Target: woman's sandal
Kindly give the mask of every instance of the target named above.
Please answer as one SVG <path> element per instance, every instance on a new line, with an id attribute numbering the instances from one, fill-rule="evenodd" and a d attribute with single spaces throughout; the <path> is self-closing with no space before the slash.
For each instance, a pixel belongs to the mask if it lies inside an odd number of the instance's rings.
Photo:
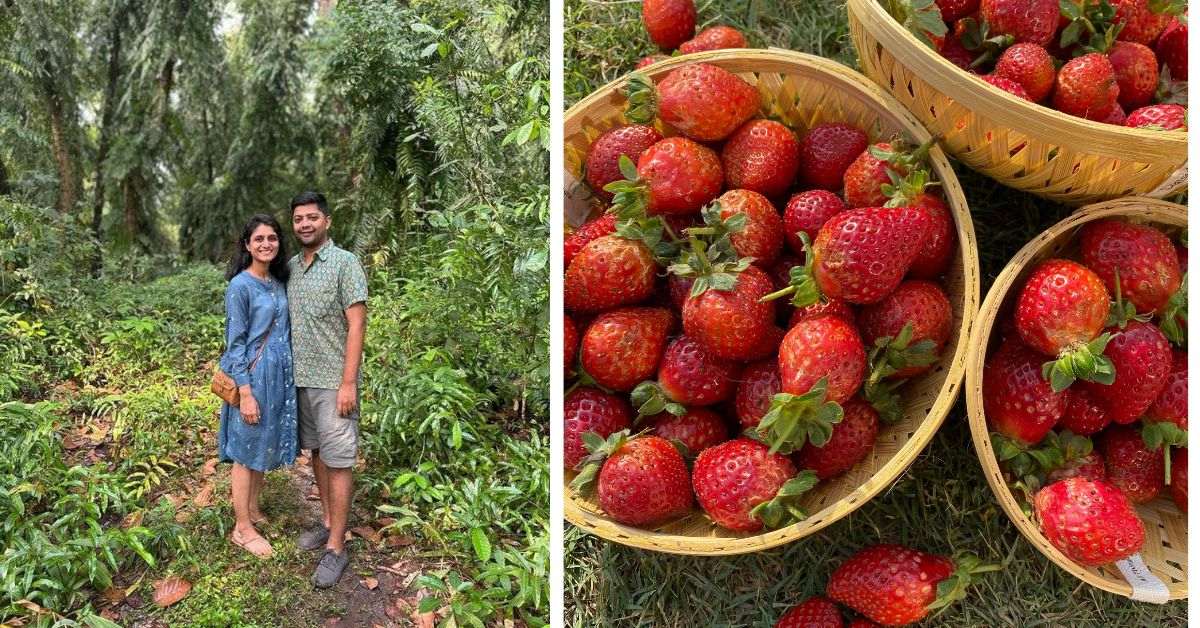
<path id="1" fill-rule="evenodd" d="M 242 548 L 260 558 L 269 558 L 273 556 L 273 548 L 265 538 L 260 535 L 248 540 L 235 529 L 231 535 L 230 539 L 232 543 Z"/>

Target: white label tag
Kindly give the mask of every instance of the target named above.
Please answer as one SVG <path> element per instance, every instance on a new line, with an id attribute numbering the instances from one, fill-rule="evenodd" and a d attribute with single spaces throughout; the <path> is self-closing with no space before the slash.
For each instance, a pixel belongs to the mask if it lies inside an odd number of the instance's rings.
<path id="1" fill-rule="evenodd" d="M 1177 188 L 1186 189 L 1188 180 L 1187 167 L 1186 162 L 1185 164 L 1152 190 L 1145 195 L 1154 198 L 1162 198 L 1174 192 L 1176 192 Z"/>
<path id="2" fill-rule="evenodd" d="M 1139 553 L 1115 563 L 1133 590 L 1132 599 L 1140 601 L 1158 604 L 1164 604 L 1169 601 L 1169 591 L 1166 584 L 1150 571 Z"/>

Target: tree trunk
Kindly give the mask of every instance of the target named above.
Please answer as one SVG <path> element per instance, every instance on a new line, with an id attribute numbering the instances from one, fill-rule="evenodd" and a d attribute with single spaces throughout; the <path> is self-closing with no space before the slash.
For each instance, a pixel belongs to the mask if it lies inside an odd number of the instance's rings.
<path id="1" fill-rule="evenodd" d="M 47 63 L 47 74 L 40 80 L 42 94 L 49 118 L 51 135 L 51 147 L 59 180 L 59 196 L 56 206 L 60 214 L 66 214 L 73 210 L 81 194 L 81 174 L 78 168 L 78 159 L 79 147 L 77 143 L 78 134 L 76 128 L 75 111 L 60 92 L 53 78 L 52 67 Z"/>
<path id="2" fill-rule="evenodd" d="M 91 231 L 96 242 L 96 249 L 92 264 L 92 276 L 99 276 L 103 260 L 102 255 L 101 225 L 105 198 L 105 185 L 104 168 L 111 141 L 111 132 L 115 105 L 116 89 L 120 71 L 119 62 L 122 44 L 121 35 L 125 12 L 124 9 L 114 15 L 111 26 L 112 30 L 107 72 L 107 82 L 104 99 L 98 150 L 97 154 Z"/>
<path id="3" fill-rule="evenodd" d="M 142 224 L 141 217 L 144 181 L 140 168 L 136 168 L 122 180 L 123 212 L 123 221 L 124 229 L 130 239 L 129 243 L 131 247 L 137 245 L 138 236 L 142 230 Z"/>
<path id="4" fill-rule="evenodd" d="M 11 188 L 8 179 L 8 173 L 4 163 L 1 159 L 0 162 L 0 196 L 7 196 L 11 195 Z"/>

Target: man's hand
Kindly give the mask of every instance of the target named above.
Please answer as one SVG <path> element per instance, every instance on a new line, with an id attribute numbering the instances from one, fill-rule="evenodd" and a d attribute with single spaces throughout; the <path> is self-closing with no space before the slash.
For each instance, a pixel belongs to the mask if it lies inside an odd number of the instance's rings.
<path id="1" fill-rule="evenodd" d="M 342 417 L 346 417 L 353 413 L 357 406 L 357 388 L 355 382 L 343 382 L 338 389 L 336 405 L 338 416 Z"/>

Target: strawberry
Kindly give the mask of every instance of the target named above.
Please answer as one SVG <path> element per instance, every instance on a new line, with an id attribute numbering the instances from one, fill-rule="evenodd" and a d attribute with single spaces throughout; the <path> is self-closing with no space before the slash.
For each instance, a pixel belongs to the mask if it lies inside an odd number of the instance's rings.
<path id="1" fill-rule="evenodd" d="M 680 441 L 691 453 L 697 453 L 707 448 L 728 440 L 728 429 L 723 418 L 712 410 L 704 408 L 691 408 L 681 415 L 675 415 L 669 412 L 663 412 L 651 418 L 653 434 L 669 441 Z"/>
<path id="2" fill-rule="evenodd" d="M 1166 64 L 1172 77 L 1176 79 L 1187 80 L 1187 26 L 1186 19 L 1181 20 L 1179 16 L 1172 18 L 1158 39 L 1155 45 L 1155 52 L 1159 62 Z"/>
<path id="3" fill-rule="evenodd" d="M 672 305 L 677 311 L 681 311 L 695 281 L 695 277 L 686 277 L 681 275 L 669 274 L 667 283 L 670 301 Z"/>
<path id="4" fill-rule="evenodd" d="M 857 397 L 850 400 L 843 405 L 843 420 L 834 426 L 831 437 L 821 448 L 809 442 L 794 455 L 793 460 L 798 468 L 814 470 L 819 480 L 825 480 L 846 472 L 869 454 L 874 445 L 879 427 L 879 415 L 868 403 Z"/>
<path id="5" fill-rule="evenodd" d="M 1045 99 L 1053 89 L 1056 73 L 1053 57 L 1040 45 L 1029 43 L 1017 43 L 1006 49 L 997 60 L 993 72 L 995 76 L 1006 78 L 1021 85 L 1030 101 L 1039 102 Z"/>
<path id="6" fill-rule="evenodd" d="M 902 283 L 890 294 L 878 303 L 863 307 L 858 316 L 858 323 L 866 346 L 876 345 L 884 338 L 896 339 L 906 326 L 911 326 L 909 351 L 888 357 L 895 369 L 888 377 L 895 379 L 910 378 L 925 372 L 933 367 L 933 358 L 939 355 L 950 337 L 953 315 L 950 303 L 944 292 L 936 283 L 919 280 L 910 280 Z M 917 349 L 917 343 L 924 343 Z"/>
<path id="7" fill-rule="evenodd" d="M 597 238 L 615 233 L 617 218 L 615 214 L 607 213 L 585 223 L 575 230 L 564 237 L 564 268 L 568 268 L 574 258 L 588 243 Z"/>
<path id="8" fill-rule="evenodd" d="M 1001 76 L 993 74 L 979 76 L 981 80 L 987 83 L 1022 99 L 1033 102 L 1035 100 L 1029 95 L 1021 84 L 1014 80 Z"/>
<path id="9" fill-rule="evenodd" d="M 744 189 L 731 189 L 716 199 L 721 209 L 720 215 L 721 219 L 727 219 L 735 214 L 743 214 L 745 218 L 745 227 L 739 232 L 731 234 L 730 238 L 735 252 L 740 257 L 751 257 L 760 266 L 768 266 L 773 263 L 783 249 L 784 239 L 784 221 L 770 201 L 760 193 Z"/>
<path id="10" fill-rule="evenodd" d="M 1011 35 L 1016 43 L 1032 43 L 1044 46 L 1052 40 L 1058 25 L 1060 9 L 1057 0 L 981 0 L 979 7 L 980 17 L 989 25 L 990 33 L 997 35 Z"/>
<path id="11" fill-rule="evenodd" d="M 563 438 L 564 466 L 569 469 L 575 468 L 588 454 L 583 442 L 583 434 L 593 432 L 603 438 L 631 426 L 632 412 L 627 402 L 621 397 L 603 392 L 594 388 L 580 387 L 568 392 L 564 400 Z"/>
<path id="12" fill-rule="evenodd" d="M 655 53 L 641 58 L 635 66 L 635 71 L 643 69 L 655 63 L 672 58 L 663 54 L 659 54 Z"/>
<path id="13" fill-rule="evenodd" d="M 770 453 L 767 446 L 747 438 L 739 438 L 702 450 L 694 463 L 692 481 L 697 501 L 713 521 L 726 529 L 743 532 L 757 532 L 765 527 L 776 528 L 788 524 L 803 514 L 795 504 L 795 498 L 816 484 L 816 476 L 811 473 L 797 474 L 793 463 L 784 455 Z"/>
<path id="14" fill-rule="evenodd" d="M 869 620 L 861 618 L 856 618 L 851 620 L 849 624 L 847 624 L 847 628 L 880 628 L 879 625 Z"/>
<path id="15" fill-rule="evenodd" d="M 888 9 L 897 22 L 908 30 L 920 41 L 927 46 L 936 51 L 941 49 L 948 30 L 938 4 L 935 0 L 897 0 L 888 4 Z"/>
<path id="16" fill-rule="evenodd" d="M 1101 278 L 1110 292 L 1117 293 L 1119 280 L 1119 292 L 1140 313 L 1162 313 L 1172 296 L 1180 287 L 1182 278 L 1173 243 L 1164 233 L 1150 226 L 1134 224 L 1119 220 L 1101 220 L 1087 223 L 1080 232 L 1080 244 L 1083 262 Z"/>
<path id="17" fill-rule="evenodd" d="M 709 289 L 697 295 L 693 292 L 684 303 L 682 314 L 685 333 L 694 338 L 711 353 L 720 358 L 731 360 L 746 360 L 755 353 L 755 345 L 763 340 L 773 325 L 775 311 L 774 304 L 759 301 L 772 291 L 772 283 L 767 274 L 753 265 L 738 273 L 733 288 L 729 290 Z"/>
<path id="18" fill-rule="evenodd" d="M 847 209 L 845 203 L 835 193 L 822 189 L 814 189 L 792 195 L 784 210 L 784 223 L 786 239 L 790 249 L 797 255 L 804 255 L 804 245 L 799 235 L 800 231 L 806 233 L 810 240 L 816 238 L 821 228 L 830 218 Z"/>
<path id="19" fill-rule="evenodd" d="M 1066 390 L 1066 406 L 1057 426 L 1082 436 L 1090 436 L 1103 430 L 1111 421 L 1104 406 L 1085 388 L 1080 385 L 1074 385 Z"/>
<path id="20" fill-rule="evenodd" d="M 668 440 L 652 435 L 629 438 L 626 430 L 614 434 L 604 441 L 590 434 L 588 440 L 592 453 L 587 460 L 588 465 L 576 478 L 572 485 L 586 491 L 594 480 L 599 506 L 614 520 L 625 525 L 650 527 L 687 513 L 694 503 L 687 466 L 680 452 Z"/>
<path id="21" fill-rule="evenodd" d="M 769 359 L 747 365 L 739 375 L 735 400 L 735 409 L 741 427 L 745 429 L 756 428 L 769 409 L 774 395 L 782 391 L 777 360 Z"/>
<path id="22" fill-rule="evenodd" d="M 1109 114 L 1112 106 L 1117 100 L 1119 89 L 1113 67 L 1106 56 L 1099 53 L 1090 53 L 1070 60 L 1059 70 L 1052 98 L 1054 108 L 1068 114 L 1094 120 L 1100 119 Z"/>
<path id="23" fill-rule="evenodd" d="M 1156 421 L 1166 421 L 1174 424 L 1182 430 L 1188 430 L 1187 377 L 1188 373 L 1187 356 L 1186 351 L 1176 350 L 1173 354 L 1173 362 L 1161 392 L 1147 411 L 1147 417 Z"/>
<path id="24" fill-rule="evenodd" d="M 1124 110 L 1119 103 L 1113 103 L 1107 113 L 1098 117 L 1095 121 L 1124 127 L 1126 119 L 1126 115 Z"/>
<path id="25" fill-rule="evenodd" d="M 1139 551 L 1144 541 L 1145 531 L 1141 520 L 1121 491 L 1107 481 L 1093 481 L 1078 476 L 1051 484 L 1040 490 L 1033 499 L 1036 519 L 1042 532 L 1052 545 L 1072 560 L 1087 566 L 1101 566 L 1126 558 Z"/>
<path id="26" fill-rule="evenodd" d="M 961 69 L 972 73 L 976 72 L 972 65 L 975 60 L 975 55 L 964 47 L 959 36 L 955 34 L 947 37 L 944 41 L 941 49 L 939 52 L 942 56 Z"/>
<path id="27" fill-rule="evenodd" d="M 839 123 L 825 123 L 813 127 L 803 138 L 800 145 L 799 183 L 805 188 L 818 188 L 833 191 L 842 189 L 844 176 L 847 169 L 868 146 L 868 138 L 865 132 L 855 126 Z"/>
<path id="28" fill-rule="evenodd" d="M 569 373 L 574 370 L 574 364 L 576 355 L 579 348 L 579 334 L 574 323 L 570 317 L 564 314 L 563 317 L 564 370 Z"/>
<path id="29" fill-rule="evenodd" d="M 611 203 L 614 195 L 603 188 L 609 184 L 624 178 L 619 168 L 619 157 L 626 156 L 636 163 L 645 150 L 663 139 L 662 135 L 652 127 L 634 124 L 615 127 L 601 134 L 592 144 L 585 162 L 586 182 L 597 197 L 604 203 Z"/>
<path id="30" fill-rule="evenodd" d="M 642 153 L 633 172 L 626 173 L 626 179 L 606 185 L 606 190 L 614 193 L 613 201 L 619 213 L 623 211 L 673 216 L 694 214 L 721 192 L 723 176 L 719 158 L 712 149 L 686 138 L 672 137 L 657 142 Z"/>
<path id="31" fill-rule="evenodd" d="M 674 317 L 668 309 L 653 307 L 628 307 L 609 311 L 601 314 L 589 325 L 584 334 L 580 351 L 583 368 L 600 386 L 617 391 L 630 391 L 641 381 L 655 374 L 666 343 L 667 335 L 674 323 Z"/>
<path id="32" fill-rule="evenodd" d="M 848 401 L 860 387 L 866 366 L 865 348 L 853 323 L 839 317 L 826 315 L 801 321 L 787 332 L 780 347 L 778 360 L 782 392 L 794 395 L 802 395 L 809 392 L 820 380 L 828 380 L 827 399 L 839 404 Z"/>
<path id="33" fill-rule="evenodd" d="M 662 358 L 658 373 L 658 382 L 669 399 L 688 406 L 704 406 L 716 404 L 727 399 L 733 394 L 736 383 L 733 379 L 738 368 L 734 363 L 717 357 L 708 351 L 694 338 L 684 335 L 672 341 Z"/>
<path id="34" fill-rule="evenodd" d="M 1158 62 L 1154 53 L 1149 47 L 1139 43 L 1124 41 L 1116 41 L 1106 53 L 1113 68 L 1119 90 L 1117 100 L 1124 109 L 1133 109 L 1150 103 L 1155 94 L 1159 81 Z"/>
<path id="35" fill-rule="evenodd" d="M 1030 347 L 1058 360 L 1048 363 L 1046 373 L 1056 391 L 1065 390 L 1076 378 L 1112 383 L 1112 369 L 1109 360 L 1101 355 L 1108 338 L 1100 335 L 1109 311 L 1109 294 L 1099 276 L 1088 268 L 1071 260 L 1049 259 L 1040 263 L 1027 278 L 1018 295 L 1015 310 L 1016 326 L 1022 340 Z"/>
<path id="36" fill-rule="evenodd" d="M 1182 512 L 1187 513 L 1188 510 L 1187 505 L 1188 498 L 1187 491 L 1187 464 L 1188 448 L 1177 448 L 1172 451 L 1171 482 L 1170 487 L 1173 501 Z"/>
<path id="37" fill-rule="evenodd" d="M 948 268 L 957 243 L 955 224 L 949 209 L 941 198 L 933 194 L 923 192 L 908 200 L 903 204 L 922 209 L 928 214 L 930 221 L 929 235 L 909 269 L 909 276 L 919 279 L 931 279 L 944 275 Z"/>
<path id="38" fill-rule="evenodd" d="M 799 166 L 799 142 L 791 129 L 773 120 L 755 119 L 746 122 L 728 138 L 721 152 L 721 156 L 727 187 L 752 190 L 772 199 L 780 199 L 791 186 Z"/>
<path id="39" fill-rule="evenodd" d="M 1186 108 L 1176 104 L 1158 104 L 1142 107 L 1131 112 L 1125 120 L 1125 126 L 1132 127 L 1146 128 L 1154 130 L 1181 130 L 1186 131 L 1187 127 L 1186 120 Z"/>
<path id="40" fill-rule="evenodd" d="M 1172 363 L 1172 356 L 1169 343 L 1163 333 L 1154 325 L 1131 319 L 1123 329 L 1110 328 L 1109 332 L 1112 336 L 1105 351 L 1106 357 L 1111 360 L 1115 376 L 1111 386 L 1092 382 L 1084 383 L 1089 391 L 1106 409 L 1113 422 L 1120 424 L 1132 423 L 1147 410 L 1165 386 Z"/>
<path id="41" fill-rule="evenodd" d="M 848 322 L 853 323 L 857 320 L 854 309 L 844 301 L 837 299 L 832 299 L 825 302 L 818 302 L 807 306 L 794 309 L 789 319 L 788 328 L 789 330 L 801 321 L 825 315 L 830 315 L 842 318 Z"/>
<path id="42" fill-rule="evenodd" d="M 648 123 L 655 115 L 687 137 L 697 141 L 710 142 L 725 139 L 759 110 L 760 96 L 757 89 L 735 74 L 714 65 L 703 63 L 693 63 L 673 70 L 655 86 L 643 75 L 633 73 L 629 81 L 627 118 L 636 123 Z"/>
<path id="43" fill-rule="evenodd" d="M 747 48 L 747 42 L 743 34 L 735 28 L 724 25 L 719 25 L 704 29 L 698 33 L 691 39 L 681 44 L 678 51 L 682 54 L 688 54 L 713 50 L 736 48 Z"/>
<path id="44" fill-rule="evenodd" d="M 768 329 L 766 334 L 757 342 L 746 350 L 747 358 L 743 361 L 755 361 L 768 358 L 778 353 L 778 349 L 783 339 L 786 334 L 786 330 L 774 325 Z"/>
<path id="45" fill-rule="evenodd" d="M 642 13 L 643 23 L 652 42 L 664 51 L 674 50 L 694 36 L 696 20 L 696 10 L 693 0 L 643 0 Z"/>
<path id="46" fill-rule="evenodd" d="M 1157 3 L 1168 5 L 1160 9 L 1153 0 L 1111 0 L 1116 12 L 1114 23 L 1125 23 L 1117 36 L 1119 40 L 1135 42 L 1145 45 L 1151 45 L 1167 27 L 1173 15 L 1182 13 L 1186 3 L 1173 2 L 1169 3 Z"/>
<path id="47" fill-rule="evenodd" d="M 1106 479 L 1105 463 L 1103 457 L 1095 450 L 1085 456 L 1069 461 L 1063 466 L 1052 470 L 1047 473 L 1047 482 L 1052 483 L 1072 477 L 1079 477 L 1093 481 Z"/>
<path id="48" fill-rule="evenodd" d="M 813 596 L 791 608 L 774 624 L 774 628 L 843 628 L 843 620 L 837 606 L 831 601 L 821 596 Z"/>
<path id="49" fill-rule="evenodd" d="M 885 185 L 893 184 L 922 163 L 932 143 L 928 143 L 910 151 L 900 142 L 880 142 L 864 150 L 847 168 L 843 177 L 844 197 L 848 206 L 855 208 L 884 205 L 889 197 L 882 189 Z"/>
<path id="50" fill-rule="evenodd" d="M 938 0 L 937 4 L 942 20 L 947 23 L 953 23 L 962 18 L 968 17 L 974 13 L 979 9 L 980 0 Z"/>
<path id="51" fill-rule="evenodd" d="M 564 305 L 566 309 L 578 312 L 595 312 L 620 306 L 635 304 L 648 298 L 653 294 L 657 266 L 650 250 L 640 242 L 626 239 L 613 235 L 607 235 L 591 241 L 576 255 L 567 269 L 564 281 Z"/>
<path id="52" fill-rule="evenodd" d="M 999 569 L 999 565 L 984 565 L 974 556 L 964 555 L 955 560 L 892 544 L 881 544 L 863 548 L 840 565 L 829 578 L 825 592 L 830 598 L 885 626 L 901 626 L 920 621 L 934 611 L 964 597 L 968 587 L 978 574 Z"/>
<path id="53" fill-rule="evenodd" d="M 1100 437 L 1100 446 L 1105 462 L 1108 481 L 1122 491 L 1132 503 L 1138 504 L 1152 500 L 1163 489 L 1165 472 L 1163 452 L 1147 447 L 1140 432 L 1136 428 L 1129 426 L 1114 426 L 1103 433 Z"/>
<path id="54" fill-rule="evenodd" d="M 1056 424 L 1064 411 L 1065 393 L 1055 392 L 1041 374 L 1042 356 L 1017 341 L 1008 340 L 986 361 L 983 374 L 982 393 L 987 421 L 993 430 L 1026 446 L 1038 443 Z"/>

